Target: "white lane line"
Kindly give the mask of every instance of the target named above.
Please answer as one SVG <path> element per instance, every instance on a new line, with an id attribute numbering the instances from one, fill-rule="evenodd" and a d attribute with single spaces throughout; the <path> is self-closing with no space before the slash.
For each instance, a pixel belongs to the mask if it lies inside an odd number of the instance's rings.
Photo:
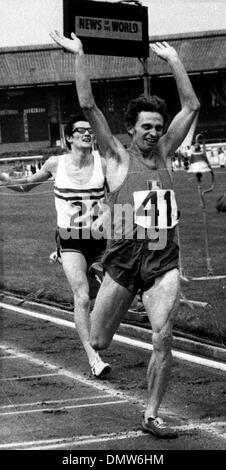
<path id="1" fill-rule="evenodd" d="M 87 396 L 80 398 L 71 398 L 59 400 L 54 400 L 42 401 L 26 403 L 18 403 L 7 405 L 2 405 L 0 406 L 0 410 L 3 409 L 13 409 L 25 407 L 40 406 L 45 406 L 57 404 L 62 404 L 70 402 L 77 402 L 86 400 L 90 400 L 102 398 L 106 398 L 106 394 L 103 395 Z"/>
<path id="2" fill-rule="evenodd" d="M 71 448 L 68 446 L 79 446 L 110 441 L 115 441 L 127 439 L 132 439 L 140 437 L 150 439 L 151 435 L 145 434 L 140 430 L 138 431 L 130 431 L 118 433 L 101 434 L 96 436 L 74 436 L 70 438 L 59 438 L 43 440 L 32 441 L 22 442 L 17 442 L 5 444 L 0 445 L 0 450 L 7 449 L 14 449 L 37 450 L 66 449 Z M 220 434 L 215 428 L 216 425 L 222 425 L 222 422 L 213 423 L 209 424 L 196 422 L 193 422 L 186 425 L 179 426 L 175 426 L 172 428 L 176 430 L 182 435 L 180 436 L 186 435 L 186 432 L 190 434 L 191 431 L 198 432 L 206 432 L 216 436 L 225 440 L 226 436 L 225 434 Z"/>
<path id="3" fill-rule="evenodd" d="M 1 444 L 0 447 L 1 450 L 6 449 L 22 448 L 32 450 L 50 449 L 55 447 L 57 444 L 57 448 L 62 448 L 69 445 L 78 444 L 87 444 L 97 442 L 102 442 L 112 440 L 117 440 L 140 437 L 144 435 L 142 431 L 129 431 L 131 432 L 113 433 L 105 434 L 101 434 L 97 436 L 77 436 L 79 437 L 74 436 L 67 439 L 63 438 L 59 438 L 46 440 L 42 440 L 23 442 L 17 442 L 6 444 Z"/>
<path id="4" fill-rule="evenodd" d="M 28 380 L 33 379 L 37 379 L 45 377 L 57 376 L 59 374 L 57 373 L 49 373 L 45 374 L 41 374 L 26 376 L 15 376 L 11 377 L 3 378 L 0 379 L 0 382 L 13 381 Z"/>
<path id="5" fill-rule="evenodd" d="M 174 350 L 172 350 L 172 353 L 174 357 L 190 362 L 216 369 L 223 370 L 221 371 L 226 371 L 226 365 L 225 363 L 216 361 L 202 357 L 196 356 L 192 354 L 182 352 Z M 117 342 L 121 343 L 126 344 L 148 350 L 152 350 L 154 348 L 150 344 L 145 342 L 126 337 L 117 335 Z"/>
<path id="6" fill-rule="evenodd" d="M 58 408 L 44 408 L 42 409 L 40 408 L 28 410 L 21 410 L 5 412 L 0 412 L 0 416 L 6 416 L 6 417 L 14 415 L 21 415 L 37 413 L 51 413 L 53 414 L 63 412 L 68 409 L 73 409 L 86 408 L 102 406 L 111 405 L 115 404 L 128 403 L 128 401 L 126 400 L 116 400 L 114 401 L 110 401 L 95 403 L 88 403 L 77 405 L 66 405 L 62 407 Z"/>
<path id="7" fill-rule="evenodd" d="M 201 280 L 199 281 L 206 280 L 214 280 L 225 279 L 226 277 L 226 275 L 217 275 L 215 276 L 211 276 L 195 277 L 188 278 L 191 280 L 197 280 L 195 281 Z"/>
<path id="8" fill-rule="evenodd" d="M 6 304 L 2 302 L 0 302 L 0 307 L 4 308 L 4 309 L 12 311 L 30 316 L 34 318 L 48 321 L 53 323 L 57 325 L 70 327 L 71 328 L 75 328 L 74 323 L 70 321 L 55 317 L 54 317 L 50 315 L 40 313 L 25 309 L 21 307 Z"/>
<path id="9" fill-rule="evenodd" d="M 75 327 L 73 322 L 59 318 L 48 315 L 35 312 L 19 307 L 11 306 L 4 303 L 0 302 L 0 306 L 7 310 L 13 311 L 19 313 L 38 319 L 42 319 L 61 326 L 65 326 L 74 329 Z M 172 353 L 174 357 L 179 359 L 198 364 L 204 366 L 226 371 L 226 363 L 216 361 L 193 355 L 194 354 L 185 353 L 173 349 Z M 141 341 L 123 336 L 121 335 L 115 334 L 113 338 L 114 341 L 131 346 L 137 347 L 146 350 L 154 350 L 151 344 Z"/>
<path id="10" fill-rule="evenodd" d="M 19 350 L 15 348 L 11 348 L 11 346 L 7 344 L 1 344 L 0 349 L 4 350 L 11 354 L 17 355 L 18 353 L 22 359 L 36 365 L 41 366 L 46 370 L 55 371 L 59 377 L 66 377 L 73 380 L 78 382 L 84 385 L 103 392 L 112 397 L 120 398 L 134 401 L 134 396 L 133 398 L 129 397 L 124 393 L 118 391 L 117 388 L 113 388 L 113 387 L 104 383 L 104 381 L 98 381 L 94 379 L 89 379 L 85 377 L 81 374 L 75 373 L 63 368 L 63 367 L 59 366 L 38 358 L 34 356 L 30 353 L 23 353 Z"/>
<path id="11" fill-rule="evenodd" d="M 17 356 L 13 355 L 15 356 L 11 355 L 6 356 L 8 355 L 4 356 L 0 356 L 0 361 L 6 359 L 16 359 L 20 357 L 19 355 Z"/>
<path id="12" fill-rule="evenodd" d="M 127 396 L 126 393 L 119 392 L 118 390 L 109 385 L 103 385 L 98 382 L 90 380 L 81 375 L 71 372 L 66 369 L 60 367 L 32 356 L 31 354 L 23 353 L 15 348 L 11 348 L 9 345 L 3 344 L 0 347 L 0 348 L 10 354 L 19 355 L 23 357 L 23 359 L 33 363 L 40 366 L 40 365 L 47 369 L 58 371 L 59 376 L 67 377 L 73 380 L 91 387 L 98 390 L 105 392 L 108 396 L 118 398 L 122 398 L 122 401 L 126 400 L 128 402 L 142 406 L 143 410 L 145 406 L 144 401 L 135 397 Z M 191 422 L 185 425 L 179 426 L 174 427 L 182 432 L 203 430 L 207 433 L 213 434 L 221 438 L 223 433 L 215 428 L 217 424 L 222 424 L 222 422 L 218 423 L 215 422 L 206 424 L 198 422 Z M 15 447 L 16 443 L 12 444 L 5 444 L 2 447 L 0 444 L 0 449 L 7 448 L 8 445 L 12 448 Z M 168 410 L 162 407 L 162 414 L 169 415 Z M 64 446 L 70 443 L 67 439 L 63 438 L 60 440 L 67 443 Z M 174 416 L 171 412 L 170 416 L 173 418 Z M 76 438 L 75 442 L 76 444 L 79 438 Z M 125 438 L 127 438 L 128 434 L 129 433 L 125 434 Z M 50 442 L 60 441 L 58 439 Z M 25 444 L 22 443 L 18 446 L 22 446 Z M 40 441 L 38 441 L 31 441 L 36 443 Z M 94 442 L 98 442 L 98 440 Z M 50 447 L 46 447 L 47 449 Z"/>

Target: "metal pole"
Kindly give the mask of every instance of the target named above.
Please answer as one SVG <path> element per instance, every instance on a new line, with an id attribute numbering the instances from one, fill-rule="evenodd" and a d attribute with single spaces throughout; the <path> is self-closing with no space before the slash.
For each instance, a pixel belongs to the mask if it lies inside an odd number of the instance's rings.
<path id="1" fill-rule="evenodd" d="M 204 232 L 205 247 L 206 253 L 207 273 L 208 277 L 213 275 L 213 271 L 211 263 L 210 251 L 209 248 L 208 235 L 208 231 L 206 213 L 206 207 L 203 193 L 201 189 L 201 181 L 202 175 L 201 173 L 197 173 L 198 189 L 200 200 L 202 211 L 203 220 Z"/>
<path id="2" fill-rule="evenodd" d="M 56 90 L 57 94 L 57 112 L 59 128 L 59 132 L 61 144 L 61 147 L 63 147 L 64 141 L 64 137 L 62 125 L 62 119 L 61 106 L 61 102 L 59 90 L 59 86 Z"/>
<path id="3" fill-rule="evenodd" d="M 150 78 L 148 71 L 148 58 L 142 58 L 144 59 L 139 59 L 142 64 L 143 68 L 143 81 L 144 95 L 147 99 L 149 97 L 151 93 Z"/>
<path id="4" fill-rule="evenodd" d="M 182 262 L 181 245 L 180 234 L 179 229 L 179 225 L 176 226 L 177 241 L 179 249 L 179 267 L 180 279 L 184 281 L 188 282 L 189 280 L 185 274 L 184 270 L 183 269 Z"/>

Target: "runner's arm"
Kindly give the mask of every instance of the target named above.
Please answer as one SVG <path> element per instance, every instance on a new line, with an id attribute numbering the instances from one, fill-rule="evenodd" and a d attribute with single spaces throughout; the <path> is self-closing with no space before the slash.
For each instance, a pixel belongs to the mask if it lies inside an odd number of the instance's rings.
<path id="1" fill-rule="evenodd" d="M 162 59 L 168 63 L 171 69 L 176 82 L 177 88 L 179 95 L 181 106 L 181 110 L 173 119 L 166 133 L 161 139 L 162 150 L 166 157 L 171 153 L 173 153 L 181 144 L 186 136 L 195 117 L 199 110 L 200 105 L 187 73 L 175 49 L 165 42 L 161 43 L 157 43 L 150 46 L 153 51 Z"/>
<path id="2" fill-rule="evenodd" d="M 48 180 L 53 174 L 53 169 L 54 161 L 55 157 L 50 157 L 44 164 L 42 168 L 36 173 L 30 176 L 22 178 L 11 178 L 8 174 L 4 173 L 0 173 L 0 183 L 2 183 L 6 186 L 15 191 L 22 192 L 28 192 L 43 182 Z"/>
<path id="3" fill-rule="evenodd" d="M 83 49 L 82 43 L 78 37 L 73 33 L 71 35 L 71 39 L 65 37 L 57 31 L 50 33 L 51 38 L 59 45 L 66 50 L 74 54 L 76 67 L 75 76 L 76 86 L 80 105 L 85 115 L 93 129 L 96 136 L 97 142 L 100 148 L 102 155 L 109 156 L 116 159 L 120 159 L 120 153 L 123 149 L 121 144 L 113 135 L 103 114 L 96 104 L 93 95 L 89 75 L 87 70 L 86 59 Z"/>

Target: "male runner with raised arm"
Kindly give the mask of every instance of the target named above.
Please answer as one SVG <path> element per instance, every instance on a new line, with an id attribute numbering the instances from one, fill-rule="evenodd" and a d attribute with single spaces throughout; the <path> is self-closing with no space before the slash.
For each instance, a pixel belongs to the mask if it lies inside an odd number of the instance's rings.
<path id="1" fill-rule="evenodd" d="M 177 437 L 177 433 L 158 417 L 159 408 L 168 384 L 171 360 L 172 328 L 175 308 L 179 295 L 178 247 L 174 241 L 175 227 L 178 221 L 177 208 L 171 179 L 168 169 L 168 158 L 182 143 L 199 109 L 199 103 L 187 74 L 175 49 L 165 42 L 151 45 L 151 50 L 160 58 L 167 62 L 175 79 L 180 99 L 181 109 L 166 130 L 166 103 L 156 96 L 142 97 L 130 101 L 126 115 L 128 130 L 132 138 L 131 146 L 127 149 L 113 136 L 105 118 L 95 102 L 86 68 L 86 63 L 82 43 L 73 32 L 70 40 L 56 31 L 49 34 L 56 43 L 74 55 L 76 67 L 75 79 L 80 105 L 95 133 L 101 152 L 106 158 L 106 176 L 110 191 L 108 199 L 108 203 L 111 209 L 113 232 L 103 259 L 105 275 L 97 296 L 91 319 L 91 342 L 96 350 L 107 348 L 123 316 L 130 306 L 138 290 L 142 291 L 142 300 L 151 323 L 153 351 L 147 371 L 148 387 L 147 405 L 142 421 L 142 430 L 163 438 Z M 122 225 L 122 217 L 117 215 L 120 207 L 124 207 L 126 223 Z M 128 208 L 132 208 L 132 227 L 131 224 L 131 212 Z M 126 224 L 130 227 L 125 229 Z"/>

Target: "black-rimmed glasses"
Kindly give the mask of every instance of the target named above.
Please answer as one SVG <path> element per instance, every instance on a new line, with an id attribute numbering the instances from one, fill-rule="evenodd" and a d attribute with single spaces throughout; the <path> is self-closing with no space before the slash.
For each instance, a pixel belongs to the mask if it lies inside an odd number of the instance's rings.
<path id="1" fill-rule="evenodd" d="M 73 129 L 72 134 L 72 135 L 76 132 L 78 132 L 80 134 L 85 134 L 86 131 L 88 131 L 89 135 L 93 135 L 94 133 L 92 129 L 93 128 L 76 127 L 78 128 Z"/>

